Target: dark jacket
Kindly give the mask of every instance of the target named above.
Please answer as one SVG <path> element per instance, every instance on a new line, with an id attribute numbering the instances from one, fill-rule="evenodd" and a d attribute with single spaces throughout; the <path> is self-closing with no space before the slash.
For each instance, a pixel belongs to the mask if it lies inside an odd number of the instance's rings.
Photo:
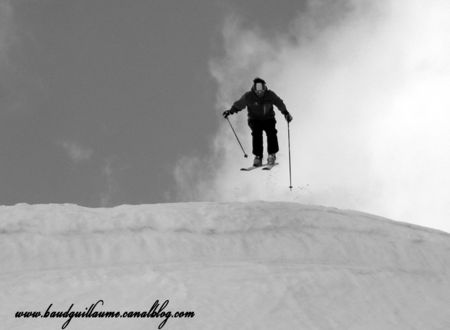
<path id="1" fill-rule="evenodd" d="M 276 95 L 273 91 L 267 89 L 262 97 L 258 97 L 255 92 L 253 87 L 251 90 L 247 92 L 238 100 L 232 105 L 231 109 L 231 113 L 235 113 L 240 111 L 247 107 L 248 113 L 248 119 L 252 119 L 261 120 L 271 119 L 275 118 L 275 113 L 273 107 L 274 104 L 284 116 L 288 113 L 288 112 L 284 103 L 282 99 Z"/>

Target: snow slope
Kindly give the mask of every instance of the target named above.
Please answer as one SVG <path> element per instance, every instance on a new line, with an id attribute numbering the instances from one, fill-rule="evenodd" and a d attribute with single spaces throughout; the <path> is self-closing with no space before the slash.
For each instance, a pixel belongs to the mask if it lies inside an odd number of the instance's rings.
<path id="1" fill-rule="evenodd" d="M 16 311 L 45 311 L 51 303 L 54 311 L 66 311 L 73 304 L 72 311 L 85 311 L 90 305 L 103 300 L 96 308 L 101 311 L 148 311 L 155 302 L 169 300 L 165 311 L 194 311 L 194 318 L 169 318 L 162 329 L 450 329 L 450 235 L 438 231 L 392 221 L 363 213 L 289 203 L 252 202 L 248 203 L 199 203 L 122 206 L 106 209 L 94 209 L 71 205 L 18 205 L 0 207 L 0 329 L 60 329 L 67 318 L 14 318 Z M 66 329 L 157 329 L 165 318 L 73 318 Z"/>

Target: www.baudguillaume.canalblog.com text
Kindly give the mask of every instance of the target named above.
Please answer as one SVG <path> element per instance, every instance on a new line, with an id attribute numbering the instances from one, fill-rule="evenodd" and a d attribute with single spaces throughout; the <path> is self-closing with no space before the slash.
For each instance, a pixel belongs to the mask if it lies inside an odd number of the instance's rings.
<path id="1" fill-rule="evenodd" d="M 71 304 L 67 310 L 63 311 L 58 311 L 53 308 L 53 304 L 49 305 L 45 312 L 37 311 L 18 311 L 14 314 L 16 319 L 24 318 L 25 319 L 64 319 L 65 321 L 60 328 L 65 329 L 73 319 L 81 318 L 88 319 L 138 319 L 136 318 L 145 319 L 151 318 L 154 319 L 163 319 L 158 326 L 158 329 L 162 329 L 170 318 L 186 318 L 191 319 L 195 317 L 195 312 L 191 311 L 178 311 L 174 312 L 166 310 L 169 303 L 169 299 L 161 303 L 157 299 L 150 309 L 142 311 L 111 311 L 99 310 L 104 305 L 104 301 L 101 299 L 87 307 L 82 311 L 78 311 L 74 310 L 74 304 Z"/>

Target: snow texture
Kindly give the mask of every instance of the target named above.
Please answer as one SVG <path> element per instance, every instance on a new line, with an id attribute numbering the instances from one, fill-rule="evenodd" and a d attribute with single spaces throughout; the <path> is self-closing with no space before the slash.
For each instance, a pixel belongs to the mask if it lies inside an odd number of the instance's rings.
<path id="1" fill-rule="evenodd" d="M 163 328 L 172 329 L 450 329 L 450 236 L 445 233 L 357 212 L 291 203 L 250 202 L 246 203 L 195 203 L 142 205 L 92 209 L 69 204 L 61 205 L 30 205 L 0 206 L 0 324 L 2 329 L 61 329 L 65 319 L 14 319 L 16 311 L 45 311 L 51 303 L 55 310 L 65 311 L 72 303 L 79 312 L 101 299 L 105 302 L 99 310 L 138 311 L 148 310 L 156 300 L 169 300 L 168 311 L 195 311 L 195 318 L 169 319 Z M 157 329 L 161 319 L 78 319 L 73 318 L 66 329 Z"/>

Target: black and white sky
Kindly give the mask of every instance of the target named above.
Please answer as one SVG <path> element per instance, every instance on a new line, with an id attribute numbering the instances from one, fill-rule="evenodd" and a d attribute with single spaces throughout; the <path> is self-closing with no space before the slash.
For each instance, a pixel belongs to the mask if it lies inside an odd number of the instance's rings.
<path id="1" fill-rule="evenodd" d="M 447 0 L 418 1 L 318 0 L 291 1 L 121 0 L 0 0 L 0 204 L 31 203 L 73 203 L 94 207 L 128 204 L 207 200 L 284 200 L 356 209 L 450 231 L 446 223 L 450 216 L 450 96 L 450 8 Z M 281 166 L 267 176 L 241 174 L 238 169 L 251 161 L 244 159 L 221 113 L 247 90 L 255 76 L 263 76 L 273 90 L 283 98 L 294 118 L 291 128 L 294 191 L 288 190 L 286 127 L 282 117 L 278 115 Z M 244 112 L 230 118 L 249 153 L 251 140 Z"/>
<path id="2" fill-rule="evenodd" d="M 173 170 L 181 155 L 193 153 L 204 154 L 219 124 L 215 103 L 218 86 L 210 73 L 209 60 L 224 53 L 221 31 L 225 18 L 236 13 L 253 24 L 267 25 L 268 30 L 285 29 L 284 19 L 294 16 L 296 2 L 292 1 L 283 6 L 272 3 L 194 0 L 190 1 L 156 0 L 143 0 L 123 1 L 115 0 L 73 1 L 31 0 L 1 1 L 1 73 L 1 137 L 0 201 L 4 204 L 20 202 L 38 203 L 57 202 L 73 202 L 89 206 L 167 201 L 174 188 Z"/>

